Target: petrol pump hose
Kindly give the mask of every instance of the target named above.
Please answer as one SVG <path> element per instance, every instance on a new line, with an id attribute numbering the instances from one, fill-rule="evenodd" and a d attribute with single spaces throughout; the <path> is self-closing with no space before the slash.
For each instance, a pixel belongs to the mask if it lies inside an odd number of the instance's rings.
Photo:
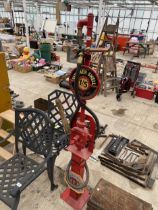
<path id="1" fill-rule="evenodd" d="M 78 112 L 81 107 L 85 109 L 85 110 L 91 114 L 94 119 L 96 123 L 96 130 L 95 139 L 96 139 L 99 133 L 100 126 L 99 125 L 99 121 L 97 117 L 93 111 L 89 109 L 83 101 L 81 101 L 79 94 L 78 80 L 79 80 L 80 71 L 82 67 L 83 59 L 83 53 L 81 54 L 80 52 L 80 55 L 78 59 L 76 72 L 75 77 L 75 92 L 76 98 L 78 102 L 78 106 L 75 113 L 74 114 L 71 120 L 71 124 L 72 123 Z M 84 189 L 87 185 L 89 180 L 89 171 L 87 163 L 85 163 L 86 175 L 86 179 L 83 183 L 78 186 L 73 184 L 70 179 L 70 174 L 71 160 L 68 165 L 66 170 L 65 177 L 66 181 L 71 188 L 76 190 L 80 190 Z"/>

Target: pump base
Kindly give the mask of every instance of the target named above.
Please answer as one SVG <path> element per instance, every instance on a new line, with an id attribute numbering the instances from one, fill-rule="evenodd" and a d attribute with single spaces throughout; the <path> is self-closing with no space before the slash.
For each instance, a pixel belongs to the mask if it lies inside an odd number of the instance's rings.
<path id="1" fill-rule="evenodd" d="M 88 190 L 86 189 L 84 193 L 82 194 L 81 195 L 78 199 L 73 198 L 70 194 L 71 189 L 69 188 L 68 188 L 60 195 L 61 199 L 62 199 L 68 204 L 75 210 L 81 210 L 88 201 L 90 196 L 90 194 Z"/>

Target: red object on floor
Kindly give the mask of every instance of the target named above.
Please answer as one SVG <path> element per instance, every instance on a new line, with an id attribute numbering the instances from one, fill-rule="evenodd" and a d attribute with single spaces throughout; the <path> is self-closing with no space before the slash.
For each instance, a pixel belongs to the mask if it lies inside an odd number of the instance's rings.
<path id="1" fill-rule="evenodd" d="M 126 46 L 126 44 L 129 40 L 130 39 L 129 35 L 118 35 L 118 40 L 119 50 L 122 51 L 123 51 Z"/>
<path id="2" fill-rule="evenodd" d="M 136 96 L 150 100 L 152 100 L 154 96 L 154 91 L 152 90 L 147 90 L 136 87 L 135 89 L 136 93 Z"/>
<path id="3" fill-rule="evenodd" d="M 119 34 L 117 40 L 118 46 L 119 44 L 119 49 L 120 51 L 124 51 L 125 46 L 126 48 L 126 43 L 129 41 L 130 37 L 129 35 L 125 35 Z M 110 35 L 109 36 L 112 40 L 112 35 Z"/>

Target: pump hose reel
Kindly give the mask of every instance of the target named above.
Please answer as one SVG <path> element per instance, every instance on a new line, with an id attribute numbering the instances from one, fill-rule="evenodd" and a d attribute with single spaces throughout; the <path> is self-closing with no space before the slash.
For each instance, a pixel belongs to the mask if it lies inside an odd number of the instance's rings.
<path id="1" fill-rule="evenodd" d="M 81 180 L 79 176 L 77 177 L 78 176 L 74 173 L 70 172 L 71 163 L 73 162 L 70 161 L 67 167 L 65 174 L 65 180 L 68 185 L 73 189 L 77 191 L 83 190 L 83 189 L 87 187 L 89 180 L 89 171 L 87 163 L 85 163 L 86 177 L 85 181 L 80 182 L 82 181 Z M 72 179 L 74 179 L 72 178 L 77 179 L 75 180 L 79 183 L 77 184 L 73 184 L 71 180 Z"/>

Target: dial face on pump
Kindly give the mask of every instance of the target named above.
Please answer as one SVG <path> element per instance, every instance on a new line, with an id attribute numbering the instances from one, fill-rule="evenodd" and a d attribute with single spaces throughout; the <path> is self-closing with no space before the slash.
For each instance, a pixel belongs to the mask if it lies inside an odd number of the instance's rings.
<path id="1" fill-rule="evenodd" d="M 88 91 L 91 85 L 89 78 L 85 76 L 81 76 L 79 77 L 78 86 L 81 91 Z"/>
<path id="2" fill-rule="evenodd" d="M 79 97 L 83 100 L 88 100 L 93 98 L 98 94 L 100 86 L 100 82 L 98 76 L 95 71 L 91 69 L 92 68 L 86 66 L 82 66 L 81 70 L 80 68 L 80 73 L 78 79 L 78 91 Z M 72 91 L 75 92 L 75 85 L 76 69 L 74 69 L 70 76 L 69 81 L 71 88 Z"/>

